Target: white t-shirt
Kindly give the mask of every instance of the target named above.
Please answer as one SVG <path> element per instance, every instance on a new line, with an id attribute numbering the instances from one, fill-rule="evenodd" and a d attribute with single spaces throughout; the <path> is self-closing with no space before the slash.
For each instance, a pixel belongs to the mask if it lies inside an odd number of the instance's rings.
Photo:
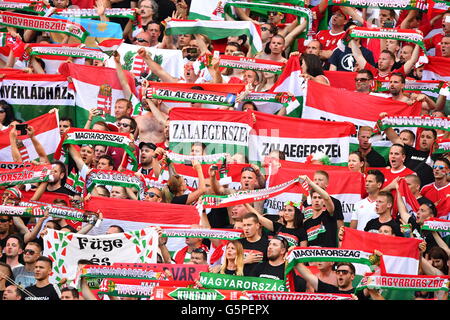
<path id="1" fill-rule="evenodd" d="M 355 209 L 352 213 L 351 221 L 352 220 L 356 220 L 358 221 L 357 230 L 364 231 L 364 229 L 367 223 L 371 220 L 379 217 L 375 210 L 376 205 L 376 201 L 370 201 L 369 198 L 366 198 L 361 200 L 355 204 Z"/>

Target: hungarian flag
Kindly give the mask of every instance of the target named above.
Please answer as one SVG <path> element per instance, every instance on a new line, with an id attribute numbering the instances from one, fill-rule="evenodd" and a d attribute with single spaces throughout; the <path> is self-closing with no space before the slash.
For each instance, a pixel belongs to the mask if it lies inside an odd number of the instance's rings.
<path id="1" fill-rule="evenodd" d="M 54 108 L 58 108 L 60 117 L 75 117 L 75 96 L 73 91 L 69 88 L 69 84 L 66 77 L 61 75 L 33 74 L 18 74 L 7 74 L 2 80 L 0 90 L 0 98 L 11 104 L 13 107 L 15 116 L 19 119 L 26 121 L 46 113 Z"/>
<path id="2" fill-rule="evenodd" d="M 45 70 L 46 74 L 59 74 L 58 70 L 61 64 L 67 62 L 68 58 L 67 56 L 59 55 L 36 55 L 36 57 L 42 59 L 45 64 Z M 82 44 L 80 43 L 56 44 L 34 43 L 28 43 L 26 48 L 42 47 L 46 47 L 50 49 L 61 48 L 65 47 L 66 48 L 81 48 Z M 74 58 L 72 63 L 79 64 L 84 64 L 86 59 L 82 58 Z M 27 55 L 29 48 L 25 51 Z"/>
<path id="3" fill-rule="evenodd" d="M 115 39 L 111 38 L 113 39 L 107 39 L 100 42 L 98 42 L 96 41 L 98 49 L 105 53 L 109 56 L 112 56 L 113 53 L 118 50 L 118 49 L 121 45 L 123 43 L 124 39 Z"/>
<path id="4" fill-rule="evenodd" d="M 346 249 L 356 249 L 368 252 L 374 252 L 374 250 L 379 250 L 382 254 L 382 263 L 380 266 L 382 272 L 387 273 L 418 275 L 419 257 L 419 244 L 421 240 L 413 238 L 406 238 L 361 231 L 345 227 L 345 230 L 341 248 Z"/>
<path id="5" fill-rule="evenodd" d="M 399 179 L 401 180 L 397 183 L 399 184 L 399 189 L 401 197 L 402 197 L 407 209 L 410 214 L 415 216 L 419 209 L 420 205 L 415 197 L 410 190 L 405 180 L 403 179 Z"/>
<path id="6" fill-rule="evenodd" d="M 191 148 L 194 143 L 202 143 L 206 145 L 205 154 L 211 154 L 228 153 L 232 155 L 239 153 L 243 155 L 248 155 L 249 141 L 250 132 L 253 121 L 250 113 L 231 110 L 203 109 L 204 108 L 172 108 L 169 113 L 170 121 L 170 127 L 169 131 L 170 135 L 170 150 L 176 153 L 187 155 L 191 153 Z"/>
<path id="7" fill-rule="evenodd" d="M 276 92 L 286 92 L 290 93 L 295 96 L 297 101 L 290 101 L 286 107 L 286 111 L 288 116 L 300 118 L 301 116 L 301 106 L 303 102 L 304 89 L 305 85 L 305 79 L 301 76 L 302 72 L 300 65 L 299 56 L 291 56 L 288 61 L 282 73 L 274 85 L 271 89 L 271 91 Z"/>
<path id="8" fill-rule="evenodd" d="M 369 126 L 374 128 L 381 112 L 388 112 L 389 115 L 396 116 L 416 116 L 420 115 L 421 109 L 421 102 L 417 102 L 411 106 L 403 102 L 399 102 L 388 99 L 328 86 L 312 81 L 308 81 L 306 93 L 305 102 L 303 109 L 302 118 L 307 119 L 335 121 L 347 121 L 353 123 L 358 129 L 362 126 Z M 375 142 L 372 145 L 376 151 L 383 155 L 387 155 L 391 142 L 386 138 L 383 140 Z M 355 150 L 359 147 L 356 133 L 350 140 L 351 146 L 351 150 Z"/>
<path id="9" fill-rule="evenodd" d="M 361 173 L 349 171 L 347 167 L 332 166 L 324 165 L 316 165 L 297 163 L 293 166 L 293 162 L 287 161 L 280 161 L 281 167 L 268 176 L 267 181 L 267 186 L 270 187 L 284 183 L 300 175 L 306 175 L 313 180 L 314 174 L 317 170 L 325 170 L 329 175 L 330 184 L 326 191 L 332 196 L 341 201 L 344 218 L 344 222 L 350 223 L 351 215 L 354 210 L 354 205 L 362 199 L 361 191 L 364 184 L 364 178 Z M 301 202 L 302 198 L 302 194 L 307 194 L 307 190 L 305 186 L 298 185 L 284 193 L 266 200 L 264 204 L 267 214 L 277 214 L 283 207 L 285 202 L 289 201 L 296 202 Z"/>
<path id="10" fill-rule="evenodd" d="M 89 110 L 93 108 L 98 108 L 109 112 L 106 116 L 106 121 L 115 121 L 114 114 L 114 109 L 115 101 L 121 98 L 130 99 L 135 107 L 138 102 L 136 96 L 129 97 L 125 97 L 115 69 L 111 68 L 82 65 L 78 65 L 70 63 L 63 63 L 60 68 L 60 73 L 66 77 L 70 76 L 72 79 L 72 85 L 76 93 L 75 98 L 75 103 L 77 107 L 77 114 L 75 122 L 77 127 L 83 127 L 88 117 Z M 131 73 L 125 71 L 131 91 L 135 93 L 135 86 L 133 77 Z"/>
<path id="11" fill-rule="evenodd" d="M 261 31 L 259 26 L 249 21 L 229 21 L 197 20 L 181 20 L 173 19 L 166 23 L 166 35 L 191 34 L 201 34 L 206 35 L 209 39 L 214 40 L 226 38 L 230 36 L 239 36 L 243 34 L 247 35 L 251 48 L 251 52 L 255 54 L 263 50 L 263 47 L 261 37 Z"/>
<path id="12" fill-rule="evenodd" d="M 356 89 L 355 82 L 356 72 L 340 71 L 324 71 L 324 75 L 327 77 L 330 82 L 330 86 L 337 88 L 341 88 L 346 89 L 351 91 L 355 91 Z"/>
<path id="13" fill-rule="evenodd" d="M 224 8 L 223 6 L 224 2 L 220 0 L 211 0 L 207 1 L 201 0 L 192 0 L 189 11 L 188 19 L 193 20 L 199 19 L 200 20 L 224 20 Z"/>
<path id="14" fill-rule="evenodd" d="M 188 228 L 194 224 L 199 224 L 200 218 L 195 206 L 143 201 L 138 200 L 120 199 L 100 197 L 91 197 L 91 200 L 85 202 L 85 209 L 95 212 L 99 210 L 103 213 L 104 219 L 100 227 L 94 229 L 91 233 L 96 234 L 104 234 L 110 225 L 119 225 L 126 231 L 137 230 L 151 226 L 172 227 L 181 227 Z M 170 251 L 175 251 L 180 249 L 184 245 L 184 239 L 180 238 L 181 242 L 176 239 L 169 239 L 167 246 Z"/>
<path id="15" fill-rule="evenodd" d="M 58 113 L 52 113 L 50 114 L 46 113 L 46 114 L 25 122 L 26 123 L 34 128 L 35 132 L 35 136 L 44 148 L 47 155 L 53 154 L 56 150 L 60 140 Z M 0 161 L 13 161 L 11 153 L 11 149 L 9 135 L 11 129 L 0 131 Z M 35 150 L 31 140 L 28 136 L 18 136 L 17 139 L 19 149 L 23 148 L 21 154 L 27 154 L 28 160 L 33 160 L 39 157 Z M 27 150 L 23 150 L 24 147 Z"/>
<path id="16" fill-rule="evenodd" d="M 328 156 L 332 164 L 341 165 L 345 165 L 348 160 L 350 135 L 355 134 L 355 127 L 351 122 L 323 121 L 301 119 L 272 115 L 260 112 L 254 112 L 256 119 L 250 136 L 249 151 L 250 151 L 249 160 L 255 162 L 262 162 L 265 156 L 269 155 L 270 151 L 277 150 L 284 151 L 286 155 L 286 160 L 298 162 L 305 162 L 307 157 L 312 154 L 318 152 L 322 152 Z"/>
<path id="17" fill-rule="evenodd" d="M 120 59 L 123 69 L 131 72 L 136 78 L 143 77 L 150 81 L 161 81 L 156 75 L 151 73 L 151 71 L 145 62 L 137 53 L 140 48 L 144 48 L 147 52 L 151 59 L 161 66 L 163 69 L 173 77 L 180 78 L 184 75 L 184 63 L 181 50 L 174 50 L 144 47 L 137 45 L 123 43 L 115 49 L 120 55 Z M 109 59 L 107 62 L 107 67 L 115 68 L 115 63 L 113 59 Z"/>
<path id="18" fill-rule="evenodd" d="M 422 80 L 438 80 L 450 82 L 450 58 L 442 57 L 428 56 L 429 62 L 424 65 L 423 75 L 422 76 Z M 438 95 L 433 93 L 427 93 L 437 98 Z"/>

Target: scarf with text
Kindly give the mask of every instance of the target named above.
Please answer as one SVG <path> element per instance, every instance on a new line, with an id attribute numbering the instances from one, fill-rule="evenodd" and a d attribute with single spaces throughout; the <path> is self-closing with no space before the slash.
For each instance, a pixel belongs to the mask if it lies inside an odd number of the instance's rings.
<path id="1" fill-rule="evenodd" d="M 392 39 L 400 41 L 411 42 L 420 46 L 424 50 L 426 50 L 423 41 L 423 35 L 418 31 L 410 29 L 383 28 L 375 28 L 355 27 L 348 34 L 349 38 L 363 38 L 386 39 Z"/>
<path id="2" fill-rule="evenodd" d="M 102 185 L 119 186 L 127 188 L 135 188 L 138 192 L 138 199 L 140 200 L 144 199 L 145 183 L 144 179 L 135 175 L 134 172 L 121 172 L 113 170 L 103 170 L 93 169 L 88 173 L 86 180 L 86 188 L 87 192 L 91 192 L 96 185 Z"/>
<path id="3" fill-rule="evenodd" d="M 251 58 L 234 56 L 224 55 L 220 55 L 219 65 L 220 67 L 250 70 L 280 74 L 281 74 L 286 63 L 271 61 L 273 60 Z"/>
<path id="4" fill-rule="evenodd" d="M 40 15 L 44 15 L 46 10 L 51 7 L 47 4 L 42 1 L 33 1 L 19 0 L 15 0 L 13 1 L 0 1 L 0 10 L 15 11 L 13 10 L 25 11 L 39 14 Z"/>
<path id="5" fill-rule="evenodd" d="M 30 217 L 43 217 L 44 215 L 44 210 L 41 209 L 41 207 L 35 206 L 16 206 L 0 205 L 0 215 L 9 216 Z"/>
<path id="6" fill-rule="evenodd" d="M 450 221 L 448 220 L 441 219 L 435 218 L 432 218 L 425 220 L 423 226 L 422 225 L 422 230 L 426 230 L 438 232 L 450 232 Z"/>
<path id="7" fill-rule="evenodd" d="M 200 282 L 204 288 L 209 289 L 243 290 L 248 291 L 248 290 L 257 291 L 285 291 L 285 284 L 284 280 L 277 280 L 265 278 L 253 277 L 239 276 L 223 274 L 210 273 L 202 272 L 200 275 Z"/>
<path id="8" fill-rule="evenodd" d="M 450 131 L 450 119 L 442 117 L 420 116 L 387 116 L 377 121 L 377 125 L 379 129 L 384 130 L 390 127 L 419 127 L 439 130 Z"/>
<path id="9" fill-rule="evenodd" d="M 435 153 L 445 153 L 450 152 L 450 139 L 448 139 L 438 138 L 436 141 L 438 147 L 437 148 L 434 152 Z"/>
<path id="10" fill-rule="evenodd" d="M 343 6 L 363 8 L 393 9 L 418 10 L 424 11 L 428 9 L 428 2 L 425 0 L 402 0 L 398 1 L 386 0 L 328 0 L 328 4 L 331 5 Z"/>
<path id="11" fill-rule="evenodd" d="M 370 289 L 390 289 L 403 290 L 426 291 L 449 291 L 450 279 L 448 276 L 435 276 L 413 275 L 391 274 L 379 274 L 369 273 L 364 276 L 361 281 L 355 289 L 357 291 L 367 288 Z"/>
<path id="12" fill-rule="evenodd" d="M 61 142 L 62 146 L 71 144 L 78 145 L 90 144 L 95 145 L 102 145 L 121 148 L 125 151 L 128 156 L 132 159 L 132 163 L 135 168 L 133 170 L 137 169 L 137 161 L 136 157 L 134 153 L 134 148 L 129 145 L 133 142 L 128 134 L 124 133 L 101 131 L 82 129 L 75 128 L 71 128 L 66 134 L 65 139 Z M 59 151 L 61 153 L 61 147 Z"/>
<path id="13" fill-rule="evenodd" d="M 78 39 L 83 43 L 89 34 L 80 24 L 71 21 L 60 19 L 44 17 L 35 16 L 23 14 L 1 11 L 0 14 L 0 25 L 8 27 L 13 27 L 23 29 L 29 29 L 37 31 L 43 31 L 61 33 L 69 35 L 67 36 L 72 36 Z"/>
<path id="14" fill-rule="evenodd" d="M 214 164 L 220 162 L 224 162 L 229 154 L 227 153 L 222 153 L 207 155 L 199 155 L 201 156 L 193 155 L 185 155 L 169 151 L 168 151 L 166 155 L 168 159 L 172 162 L 184 164 L 194 161 L 198 161 L 201 164 Z"/>
<path id="15" fill-rule="evenodd" d="M 163 83 L 162 85 L 156 84 L 152 84 L 150 88 L 147 89 L 146 94 L 147 98 L 175 101 L 179 101 L 195 103 L 202 103 L 218 105 L 225 105 L 229 106 L 233 105 L 236 99 L 236 95 L 230 93 L 226 93 L 210 91 L 199 90 L 191 89 L 175 89 L 171 87 L 165 87 Z"/>
<path id="16" fill-rule="evenodd" d="M 93 8 L 87 8 L 79 9 L 67 8 L 65 9 L 57 9 L 55 13 L 62 16 L 72 18 L 70 17 L 77 18 L 100 18 L 97 12 L 97 9 Z M 106 8 L 104 14 L 106 17 L 121 18 L 127 18 L 132 20 L 136 20 L 136 9 L 130 8 Z"/>
<path id="17" fill-rule="evenodd" d="M 37 46 L 32 46 L 29 50 L 28 54 L 31 56 L 37 55 L 60 56 L 70 57 L 91 59 L 103 61 L 109 57 L 104 53 L 102 51 L 92 50 L 81 48 L 66 47 L 63 45 L 57 47 Z"/>
<path id="18" fill-rule="evenodd" d="M 0 170 L 0 186 L 11 186 L 23 184 L 28 184 L 44 182 L 53 180 L 53 177 L 51 173 L 52 165 L 31 165 L 33 166 L 19 168 L 8 170 Z"/>
<path id="19" fill-rule="evenodd" d="M 445 82 L 436 80 L 436 81 L 431 80 L 427 81 L 423 80 L 406 80 L 405 86 L 403 90 L 406 91 L 424 91 L 428 92 L 439 93 L 445 84 Z M 376 80 L 374 86 L 373 91 L 378 92 L 388 92 L 390 84 L 389 81 L 382 81 Z"/>
<path id="20" fill-rule="evenodd" d="M 230 229 L 197 229 L 175 228 L 163 228 L 162 237 L 172 237 L 195 238 L 222 239 L 223 240 L 237 240 L 243 238 L 243 234 L 242 230 Z"/>
<path id="21" fill-rule="evenodd" d="M 29 162 L 0 162 L 0 170 L 10 170 L 15 169 L 22 168 L 26 167 L 29 168 L 33 166 L 33 164 Z"/>
<path id="22" fill-rule="evenodd" d="M 75 208 L 66 206 L 53 204 L 37 201 L 31 201 L 27 202 L 25 201 L 21 201 L 18 206 L 25 206 L 29 207 L 34 206 L 40 206 L 42 210 L 48 209 L 51 216 L 55 218 L 59 218 L 66 219 L 74 221 L 87 222 L 94 225 L 98 218 L 96 215 L 85 210 Z"/>
<path id="23" fill-rule="evenodd" d="M 250 300 L 353 300 L 351 294 L 339 294 L 317 293 L 309 293 L 287 292 L 272 292 L 254 291 L 250 291 L 246 293 L 250 298 Z"/>
<path id="24" fill-rule="evenodd" d="M 150 300 L 248 300 L 248 297 L 245 292 L 240 291 L 236 290 L 228 290 L 206 289 L 182 288 L 178 287 L 158 286 L 153 289 L 153 293 Z"/>

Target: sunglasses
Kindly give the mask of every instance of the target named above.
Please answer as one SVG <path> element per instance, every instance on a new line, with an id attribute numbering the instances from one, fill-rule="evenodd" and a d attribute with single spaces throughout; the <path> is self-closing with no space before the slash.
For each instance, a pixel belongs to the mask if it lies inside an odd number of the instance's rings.
<path id="1" fill-rule="evenodd" d="M 369 80 L 368 78 L 355 78 L 355 82 L 365 82 Z"/>
<path id="2" fill-rule="evenodd" d="M 278 14 L 282 15 L 281 14 L 280 12 L 270 11 L 272 12 L 268 12 L 269 17 L 271 15 L 280 15 Z"/>
<path id="3" fill-rule="evenodd" d="M 141 43 L 144 42 L 148 43 L 150 42 L 146 40 L 141 38 L 137 38 L 134 40 Z"/>
<path id="4" fill-rule="evenodd" d="M 0 223 L 5 223 L 10 221 L 10 219 L 0 219 Z"/>
<path id="5" fill-rule="evenodd" d="M 27 254 L 34 255 L 36 252 L 33 250 L 29 249 L 25 249 L 23 252 L 25 253 L 23 254 Z"/>
<path id="6" fill-rule="evenodd" d="M 341 274 L 346 275 L 350 273 L 350 271 L 348 270 L 336 270 L 336 274 Z"/>
<path id="7" fill-rule="evenodd" d="M 244 167 L 241 171 L 241 173 L 245 171 L 255 172 L 254 168 L 252 167 Z"/>
<path id="8" fill-rule="evenodd" d="M 438 169 L 442 170 L 446 167 L 443 165 L 433 165 L 432 169 L 433 168 L 434 169 Z"/>
<path id="9" fill-rule="evenodd" d="M 201 248 L 197 248 L 195 249 L 191 252 L 198 253 L 205 253 L 205 250 Z"/>
<path id="10" fill-rule="evenodd" d="M 4 109 L 0 109 L 0 113 L 5 113 L 6 111 Z"/>
<path id="11" fill-rule="evenodd" d="M 160 198 L 160 196 L 153 192 L 145 192 L 144 194 L 145 196 L 149 196 L 151 198 L 155 197 L 155 196 L 159 198 Z"/>
<path id="12" fill-rule="evenodd" d="M 261 31 L 267 31 L 270 29 L 266 27 L 261 27 Z"/>
<path id="13" fill-rule="evenodd" d="M 118 122 L 120 123 L 117 123 L 117 126 L 120 127 L 124 127 L 125 128 L 130 127 L 130 124 L 122 123 Z"/>

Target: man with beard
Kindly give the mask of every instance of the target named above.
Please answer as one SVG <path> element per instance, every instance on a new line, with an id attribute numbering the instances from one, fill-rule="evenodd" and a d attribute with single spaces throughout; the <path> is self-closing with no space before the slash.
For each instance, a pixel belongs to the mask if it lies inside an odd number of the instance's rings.
<path id="1" fill-rule="evenodd" d="M 157 159 L 160 154 L 162 154 L 163 151 L 160 147 L 157 153 L 156 151 L 157 149 L 156 144 L 144 142 L 139 143 L 140 155 L 140 160 L 138 172 L 139 172 L 146 176 L 152 175 L 158 178 L 160 173 L 161 169 L 160 165 Z"/>
<path id="2" fill-rule="evenodd" d="M 399 73 L 393 73 L 391 76 L 389 82 L 390 80 L 389 90 L 391 97 L 391 99 L 397 101 L 405 102 L 407 103 L 412 101 L 409 97 L 404 94 L 405 81 L 405 77 L 403 74 Z"/>
<path id="3" fill-rule="evenodd" d="M 286 239 L 282 237 L 275 237 L 270 240 L 267 250 L 267 256 L 268 260 L 258 264 L 254 267 L 249 276 L 273 279 L 278 280 L 285 280 L 285 258 L 288 248 L 288 244 Z"/>
<path id="4" fill-rule="evenodd" d="M 23 257 L 24 265 L 17 267 L 13 270 L 14 277 L 16 282 L 23 287 L 27 287 L 35 284 L 36 280 L 34 276 L 34 267 L 37 260 L 41 254 L 42 249 L 40 244 L 36 242 L 28 242 L 23 252 Z"/>
<path id="5" fill-rule="evenodd" d="M 365 157 L 369 167 L 385 167 L 386 163 L 385 159 L 376 151 L 372 147 L 370 142 L 370 138 L 373 133 L 373 128 L 368 126 L 363 126 L 359 128 L 357 137 L 359 142 L 359 146 L 358 150 Z"/>

